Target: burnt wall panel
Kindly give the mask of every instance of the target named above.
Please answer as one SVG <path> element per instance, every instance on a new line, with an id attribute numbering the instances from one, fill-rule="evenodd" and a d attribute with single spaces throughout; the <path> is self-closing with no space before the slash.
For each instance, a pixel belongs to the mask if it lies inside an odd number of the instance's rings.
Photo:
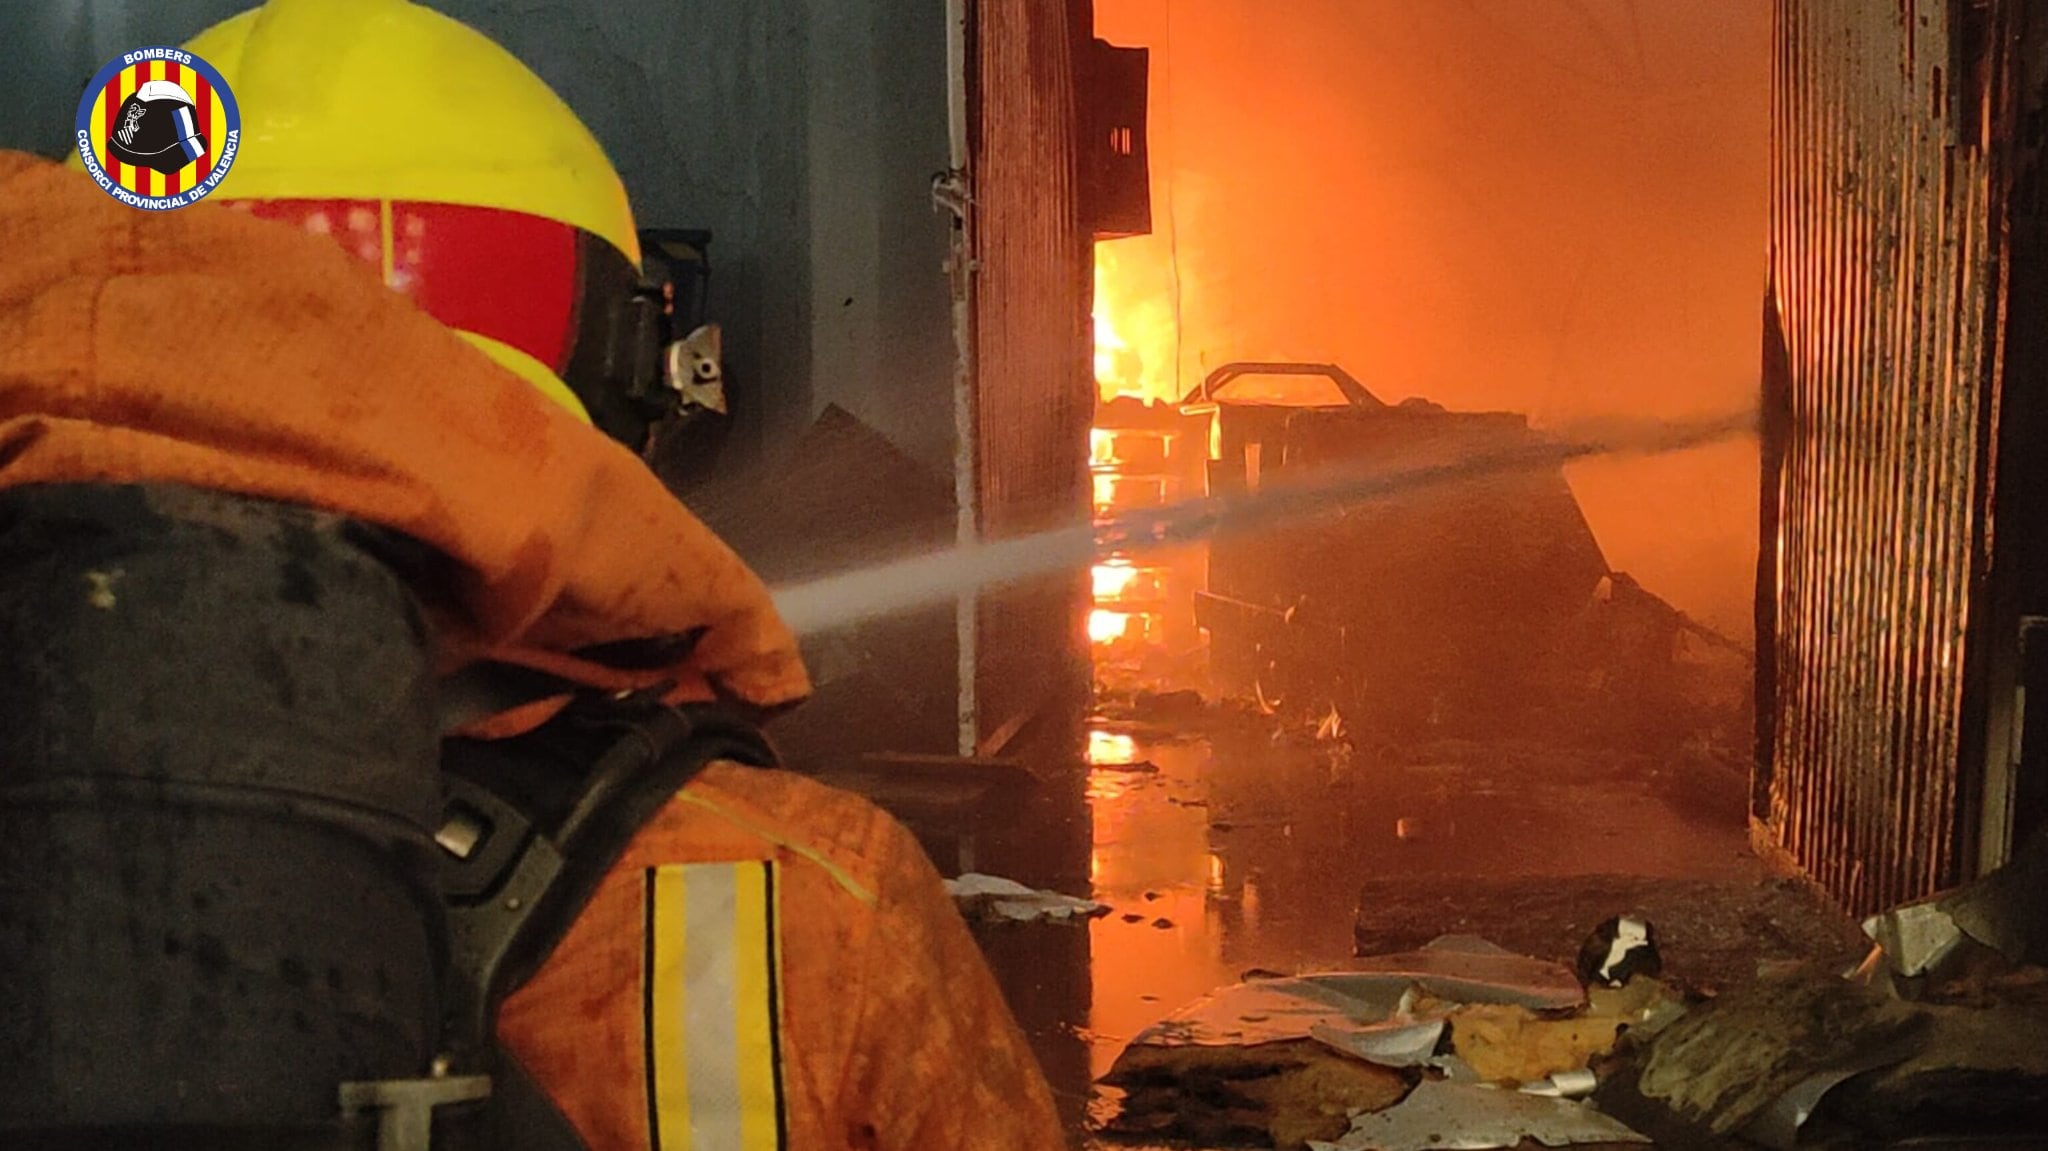
<path id="1" fill-rule="evenodd" d="M 1996 78 L 1987 22 L 2003 18 L 2001 6 L 1922 0 L 1886 5 L 1781 0 L 1776 9 L 1771 354 L 1766 356 L 1766 477 L 1776 477 L 1776 507 L 1765 512 L 1775 600 L 1769 609 L 1768 736 L 1758 814 L 1768 833 L 1843 902 L 1859 912 L 1926 893 L 1963 875 L 1978 688 L 1973 675 L 1971 599 L 1984 568 L 1987 438 L 1996 402 L 2002 199 L 1994 138 Z"/>
<path id="2" fill-rule="evenodd" d="M 980 532 L 989 539 L 1017 535 L 1054 523 L 1071 523 L 1088 513 L 1087 435 L 1095 393 L 1091 376 L 1089 240 L 1081 218 L 1075 105 L 1078 50 L 1089 40 L 1092 5 L 1018 0 L 986 0 L 974 5 L 977 60 L 975 170 L 977 442 Z M 1078 578 L 1061 578 L 987 596 L 981 604 L 977 667 L 977 713 L 983 741 L 1000 737 L 1059 693 L 1086 685 L 1079 631 L 1083 585 Z"/>
<path id="3" fill-rule="evenodd" d="M 1149 50 L 1142 48 L 1116 47 L 1097 37 L 1087 40 L 1078 67 L 1079 164 L 1084 228 L 1096 241 L 1148 234 L 1152 231 L 1148 133 Z"/>
<path id="4" fill-rule="evenodd" d="M 1983 669 L 1986 686 L 1985 801 L 1978 851 L 1980 867 L 1995 866 L 2038 835 L 2048 834 L 2048 708 L 2041 701 L 2048 698 L 2048 534 L 2040 529 L 2048 515 L 2048 393 L 2048 325 L 2039 321 L 2048 311 L 2048 15 L 2037 5 L 1997 33 L 2013 54 L 2005 77 L 2010 141 L 2005 156 L 2009 187 L 2006 217 L 2005 332 L 2000 358 L 2001 400 L 1993 465 L 1995 512 L 1987 546 L 1994 560 L 1985 586 L 1988 609 L 1977 613 L 1983 621 Z"/>

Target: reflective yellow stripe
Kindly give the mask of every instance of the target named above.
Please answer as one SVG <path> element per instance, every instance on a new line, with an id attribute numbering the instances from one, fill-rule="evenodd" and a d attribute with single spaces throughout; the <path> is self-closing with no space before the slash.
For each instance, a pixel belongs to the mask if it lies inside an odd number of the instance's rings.
<path id="1" fill-rule="evenodd" d="M 146 183 L 139 176 L 147 170 L 123 162 L 121 170 L 121 186 L 132 192 L 146 189 Z M 133 69 L 124 69 L 121 74 L 118 89 L 120 103 L 124 105 L 126 101 L 137 89 L 137 72 Z M 117 114 L 121 105 L 117 104 Z"/>
<path id="2" fill-rule="evenodd" d="M 777 1151 L 785 1145 L 779 1058 L 779 983 L 774 864 L 764 861 L 658 867 L 647 871 L 646 1022 L 650 1146 L 656 1151 Z"/>
<path id="3" fill-rule="evenodd" d="M 91 139 L 94 156 L 104 170 L 108 151 L 108 145 L 103 128 L 106 111 L 106 90 L 104 84 L 96 97 L 89 122 L 92 126 Z"/>
<path id="4" fill-rule="evenodd" d="M 680 871 L 669 869 L 648 872 L 647 975 L 648 1088 L 650 1099 L 650 1146 L 657 1151 L 685 1151 L 690 1147 L 688 1089 L 686 1061 L 673 1058 L 672 1053 L 686 1050 L 686 931 L 685 885 Z"/>
<path id="5" fill-rule="evenodd" d="M 166 176 L 161 172 L 149 168 L 147 178 L 149 196 L 162 197 L 166 195 Z M 153 81 L 166 79 L 166 61 L 157 60 L 147 63 L 148 79 Z"/>
<path id="6" fill-rule="evenodd" d="M 208 143 L 209 154 L 214 164 L 218 164 L 224 154 L 228 137 L 226 101 L 216 89 L 210 102 L 210 116 L 206 139 Z"/>
<path id="7" fill-rule="evenodd" d="M 737 1051 L 736 1082 L 740 1107 L 740 1146 L 749 1150 L 779 1148 L 780 1104 L 777 1076 L 776 1021 L 778 1017 L 777 982 L 771 973 L 775 965 L 777 932 L 773 909 L 771 864 L 735 868 L 735 939 L 757 941 L 758 957 L 738 964 L 735 970 L 736 1047 Z"/>

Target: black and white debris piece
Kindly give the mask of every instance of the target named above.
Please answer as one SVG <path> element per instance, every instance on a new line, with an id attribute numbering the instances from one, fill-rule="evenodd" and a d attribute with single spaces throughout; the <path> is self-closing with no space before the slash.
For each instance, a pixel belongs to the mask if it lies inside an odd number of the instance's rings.
<path id="1" fill-rule="evenodd" d="M 1632 915 L 1613 917 L 1599 925 L 1581 946 L 1575 971 L 1584 987 L 1621 987 L 1637 976 L 1654 978 L 1661 974 L 1663 966 L 1654 927 L 1645 919 Z"/>

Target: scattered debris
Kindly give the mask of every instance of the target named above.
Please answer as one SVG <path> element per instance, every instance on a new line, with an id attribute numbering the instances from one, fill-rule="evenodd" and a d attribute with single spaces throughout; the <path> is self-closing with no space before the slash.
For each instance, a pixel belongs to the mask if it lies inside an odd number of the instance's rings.
<path id="1" fill-rule="evenodd" d="M 1218 990 L 1136 1036 L 1104 1081 L 1127 1092 L 1124 1112 L 1108 1129 L 1119 1134 L 1195 1140 L 1206 1145 L 1252 1137 L 1284 1149 L 1341 1139 L 1340 1148 L 1378 1146 L 1352 1126 L 1352 1117 L 1393 1107 L 1415 1086 L 1529 1086 L 1528 1106 L 1498 1103 L 1514 1090 L 1496 1090 L 1483 1102 L 1508 1119 L 1538 1117 L 1559 1130 L 1624 1131 L 1572 1099 L 1593 1090 L 1587 1064 L 1613 1046 L 1616 1035 L 1659 1014 L 1676 997 L 1653 981 L 1641 980 L 1590 997 L 1567 968 L 1510 952 L 1474 937 L 1446 937 L 1414 952 L 1359 960 L 1357 970 L 1290 976 L 1253 969 L 1243 983 Z M 1423 1106 L 1402 1121 L 1433 1125 L 1427 1095 Z M 1432 1141 L 1431 1146 L 1506 1147 L 1509 1143 Z"/>
<path id="2" fill-rule="evenodd" d="M 1438 1053 L 1449 1021 L 1439 1015 L 1423 1017 L 1419 1010 L 1418 998 L 1412 990 L 1405 994 L 1389 1018 L 1378 1023 L 1318 1022 L 1311 1025 L 1311 1037 L 1339 1051 L 1382 1066 L 1398 1068 L 1442 1066 Z"/>
<path id="3" fill-rule="evenodd" d="M 2037 1133 L 2048 1128 L 2048 1057 L 2039 1040 L 2048 1030 L 2048 973 L 2018 965 L 2040 951 L 2043 847 L 2039 842 L 2006 869 L 1946 895 L 1891 910 L 1866 925 L 1881 947 L 1845 979 L 1829 967 L 1767 968 L 1752 985 L 1714 999 L 1653 1036 L 1604 1079 L 1599 1096 L 1607 1108 L 1663 1142 L 1691 1142 L 1713 1133 L 1783 1149 L 1828 1140 L 1858 1144 L 1919 1138 L 1951 1141 Z"/>
<path id="4" fill-rule="evenodd" d="M 1555 1098 L 1582 1098 L 1590 1096 L 1597 1089 L 1599 1082 L 1597 1074 L 1588 1068 L 1554 1074 L 1532 1083 L 1525 1084 L 1519 1089 L 1526 1094 Z"/>
<path id="5" fill-rule="evenodd" d="M 2039 895 L 2048 882 L 2048 832 L 2035 837 L 2010 864 L 1975 882 L 1928 900 L 1905 905 L 1866 920 L 1864 930 L 1884 952 L 1888 973 L 1907 984 L 1894 987 L 1900 994 L 1917 999 L 1925 989 L 1915 980 L 1938 984 L 1972 976 L 1982 978 L 2015 965 L 2048 962 L 2048 908 Z"/>
<path id="6" fill-rule="evenodd" d="M 1121 1136 L 1185 1139 L 1202 1146 L 1267 1145 L 1286 1151 L 1342 1136 L 1351 1125 L 1350 1114 L 1389 1108 L 1409 1093 L 1409 1079 L 1404 1073 L 1344 1056 L 1306 1038 L 1251 1046 L 1156 1046 L 1134 1043 L 1120 1058 L 1104 1081 L 1126 1093 L 1121 1109 L 1105 1126 L 1106 1133 Z"/>
<path id="7" fill-rule="evenodd" d="M 1735 1134 L 1753 1126 L 1783 1098 L 1815 1079 L 1846 1071 L 1852 1075 L 1904 1059 L 1911 1053 L 1914 1030 L 1922 1026 L 1907 1006 L 1815 967 L 1763 980 L 1699 1006 L 1632 1053 L 1625 1066 L 1609 1072 L 1596 1096 L 1604 1108 L 1661 1141 L 1682 1145 Z M 1784 1122 L 1768 1119 L 1758 1131 Z M 1812 1102 L 1798 1108 L 1810 1115 Z"/>
<path id="8" fill-rule="evenodd" d="M 1681 1118 L 1699 1122 L 1722 1136 L 1740 1130 L 1785 1093 L 1811 1077 L 1846 1063 L 1868 1064 L 1874 1051 L 1892 1051 L 1891 1060 L 1902 1061 L 1911 1049 L 1904 1045 L 1923 1024 L 1906 1005 L 1812 968 L 1784 979 L 1764 981 L 1709 1002 L 1666 1030 L 1652 1047 L 1637 1087 L 1645 1097 L 1666 1102 Z"/>
<path id="9" fill-rule="evenodd" d="M 1803 881 L 1692 881 L 1633 876 L 1577 876 L 1566 882 L 1543 876 L 1475 877 L 1460 881 L 1456 901 L 1447 901 L 1441 889 L 1418 887 L 1410 878 L 1389 875 L 1362 883 L 1353 941 L 1362 956 L 1413 948 L 1442 933 L 1484 923 L 1492 941 L 1517 953 L 1570 959 L 1600 922 L 1625 909 L 1656 924 L 1657 946 L 1670 981 L 1690 992 L 1741 986 L 1754 980 L 1761 961 L 1819 962 L 1843 971 L 1869 950 L 1869 940 L 1816 890 Z"/>
<path id="10" fill-rule="evenodd" d="M 1357 975 L 1399 980 L 1402 988 L 1413 984 L 1439 1000 L 1469 1004 L 1509 1003 L 1544 1011 L 1577 1008 L 1584 1000 L 1584 990 L 1569 971 L 1560 965 L 1514 953 L 1474 936 L 1443 936 L 1413 952 L 1358 959 L 1351 970 Z"/>
<path id="11" fill-rule="evenodd" d="M 1553 1147 L 1577 1144 L 1638 1144 L 1650 1141 L 1624 1125 L 1581 1102 L 1560 1098 L 1549 1098 L 1482 1085 L 1423 1080 L 1400 1104 L 1376 1113 L 1360 1114 L 1344 1137 L 1334 1142 L 1310 1142 L 1315 1151 L 1438 1151 L 1518 1147 L 1527 1140 Z"/>
<path id="12" fill-rule="evenodd" d="M 1545 1080 L 1557 1074 L 1585 1068 L 1597 1057 L 1610 1053 L 1627 1022 L 1610 1016 L 1578 1015 L 1561 1018 L 1547 1018 L 1518 1005 L 1478 1005 L 1459 1008 L 1450 1014 L 1453 1050 L 1485 1081 L 1520 1085 Z"/>
<path id="13" fill-rule="evenodd" d="M 1266 977 L 1223 988 L 1173 1014 L 1135 1038 L 1130 1049 L 1248 1046 L 1310 1038 L 1318 1025 L 1340 1034 L 1383 1025 L 1400 1017 L 1404 1004 L 1417 1002 L 1416 992 L 1450 1007 L 1465 1004 L 1513 1004 L 1541 1010 L 1572 1009 L 1584 1002 L 1581 989 L 1564 968 L 1501 951 L 1475 939 L 1450 937 L 1418 952 L 1359 962 L 1360 970 L 1291 976 L 1262 972 L 1247 973 Z"/>
<path id="14" fill-rule="evenodd" d="M 1158 721 L 1195 718 L 1204 715 L 1207 705 L 1202 695 L 1195 690 L 1179 690 L 1159 692 L 1141 690 L 1134 693 L 1129 704 L 1130 716 L 1141 720 Z"/>
<path id="15" fill-rule="evenodd" d="M 1079 922 L 1109 913 L 1112 908 L 1094 901 L 1031 888 L 1011 880 L 975 873 L 969 873 L 945 883 L 965 919 L 989 922 L 1018 922 L 1044 920 Z"/>
<path id="16" fill-rule="evenodd" d="M 1827 1095 L 1818 1108 L 1856 1128 L 1865 1144 L 1893 1134 L 1937 1138 L 2026 1134 L 2037 1139 L 2048 1127 L 2048 1051 L 2043 1050 L 2042 1037 L 2048 1034 L 2048 996 L 2040 982 L 2028 984 L 2007 983 L 1983 1006 L 1969 1008 L 1916 1003 L 1913 1010 L 1930 1021 L 1912 1057 L 1845 1081 Z"/>
<path id="17" fill-rule="evenodd" d="M 1655 1032 L 1685 1012 L 1687 1006 L 1677 993 L 1652 978 L 1639 977 L 1618 988 L 1596 986 L 1589 991 L 1585 1006 L 1570 1013 L 1535 1011 L 1521 1004 L 1453 1006 L 1447 1011 L 1452 1051 L 1484 1082 L 1522 1086 L 1550 1083 L 1554 1089 L 1561 1076 L 1573 1082 L 1614 1049 L 1622 1035 Z M 1559 1094 L 1561 1088 L 1536 1092 Z"/>
<path id="18" fill-rule="evenodd" d="M 1662 973 L 1662 962 L 1653 926 L 1645 919 L 1633 915 L 1614 917 L 1600 924 L 1580 948 L 1576 969 L 1579 979 L 1587 986 L 1621 987 L 1638 974 L 1653 978 Z"/>
<path id="19" fill-rule="evenodd" d="M 1623 987 L 1615 988 L 1596 986 L 1588 989 L 1588 1015 L 1620 1019 L 1627 1024 L 1631 1037 L 1639 1040 L 1656 1034 L 1685 1014 L 1693 1004 L 1673 987 L 1657 979 L 1645 976 L 1633 979 Z"/>

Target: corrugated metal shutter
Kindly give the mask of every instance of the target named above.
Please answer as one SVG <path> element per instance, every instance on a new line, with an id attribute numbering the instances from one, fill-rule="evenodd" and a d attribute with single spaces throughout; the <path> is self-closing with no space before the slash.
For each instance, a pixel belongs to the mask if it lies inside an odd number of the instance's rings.
<path id="1" fill-rule="evenodd" d="M 977 68 L 975 173 L 976 338 L 980 528 L 985 539 L 1017 535 L 1051 523 L 1073 523 L 1088 513 L 1087 432 L 1092 416 L 1089 237 L 1082 229 L 1078 180 L 1075 90 L 1077 47 L 1091 36 L 1092 5 L 1024 0 L 983 0 L 975 5 Z M 1086 689 L 1078 627 L 1086 573 L 987 596 L 981 603 L 975 697 L 983 740 L 1002 735 L 1057 691 Z"/>
<path id="2" fill-rule="evenodd" d="M 1985 568 L 1988 445 L 1997 406 L 2004 198 L 1994 135 L 2003 118 L 2001 39 L 1990 33 L 2011 15 L 2002 3 L 1779 1 L 1774 89 L 1772 295 L 1766 361 L 1766 478 L 1777 481 L 1776 509 L 1766 506 L 1766 546 L 1775 538 L 1774 599 L 1760 615 L 1774 649 L 1759 665 L 1772 678 L 1761 698 L 1770 727 L 1758 800 L 1767 833 L 1854 911 L 1867 911 L 1953 883 L 1966 872 L 1973 740 L 1981 742 L 1981 682 L 1973 639 L 1973 593 Z"/>

